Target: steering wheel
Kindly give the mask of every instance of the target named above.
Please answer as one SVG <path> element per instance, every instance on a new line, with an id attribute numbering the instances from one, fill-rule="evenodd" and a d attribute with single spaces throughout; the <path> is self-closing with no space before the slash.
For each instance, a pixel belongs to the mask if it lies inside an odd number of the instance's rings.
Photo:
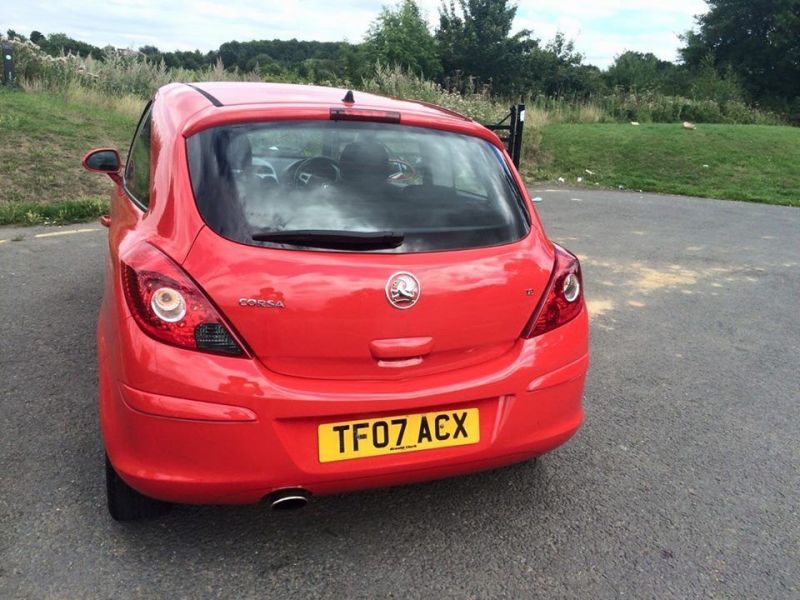
<path id="1" fill-rule="evenodd" d="M 416 170 L 410 162 L 399 158 L 390 158 L 389 161 L 390 166 L 394 169 L 394 172 L 389 175 L 389 181 L 402 182 L 414 179 L 416 176 Z"/>
<path id="2" fill-rule="evenodd" d="M 340 172 L 337 161 L 324 156 L 316 156 L 304 160 L 298 163 L 294 169 L 292 180 L 293 184 L 298 187 L 306 187 L 316 185 L 322 185 L 339 182 L 340 178 Z"/>

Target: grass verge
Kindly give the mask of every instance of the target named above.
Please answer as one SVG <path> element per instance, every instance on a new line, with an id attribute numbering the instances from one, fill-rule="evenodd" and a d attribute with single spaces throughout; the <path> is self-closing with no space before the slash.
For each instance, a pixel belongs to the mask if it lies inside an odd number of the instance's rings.
<path id="1" fill-rule="evenodd" d="M 76 200 L 71 200 L 49 203 L 15 202 L 0 204 L 0 225 L 58 225 L 88 221 L 108 212 L 109 208 L 107 201 L 99 198 L 84 198 Z"/>
<path id="2" fill-rule="evenodd" d="M 20 209 L 7 207 L 12 204 L 50 204 L 72 199 L 85 204 L 88 199 L 102 197 L 109 193 L 111 184 L 107 177 L 85 172 L 80 165 L 81 158 L 89 149 L 104 146 L 116 147 L 125 152 L 136 124 L 136 117 L 81 99 L 72 100 L 64 94 L 42 93 L 30 93 L 0 88 L 0 208 L 7 213 L 20 214 Z"/>
<path id="3" fill-rule="evenodd" d="M 685 130 L 678 124 L 644 124 L 638 127 L 627 124 L 550 124 L 541 131 L 540 151 L 536 164 L 527 163 L 525 171 L 528 176 L 540 180 L 555 180 L 561 177 L 574 184 L 579 176 L 585 183 L 663 193 L 748 201 L 800 207 L 800 128 L 779 126 L 701 124 L 694 130 Z"/>

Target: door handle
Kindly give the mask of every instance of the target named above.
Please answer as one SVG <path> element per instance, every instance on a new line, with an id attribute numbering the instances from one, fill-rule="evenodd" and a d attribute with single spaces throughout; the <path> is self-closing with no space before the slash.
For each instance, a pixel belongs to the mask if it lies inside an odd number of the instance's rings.
<path id="1" fill-rule="evenodd" d="M 423 357 L 430 353 L 433 347 L 433 337 L 416 337 L 414 338 L 400 338 L 373 340 L 369 343 L 370 352 L 375 359 L 382 360 L 396 360 Z"/>

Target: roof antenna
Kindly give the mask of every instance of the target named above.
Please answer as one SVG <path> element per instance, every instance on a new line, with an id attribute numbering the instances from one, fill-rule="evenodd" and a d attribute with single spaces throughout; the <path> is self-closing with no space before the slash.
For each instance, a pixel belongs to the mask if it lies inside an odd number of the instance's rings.
<path id="1" fill-rule="evenodd" d="M 348 90 L 345 95 L 342 101 L 342 102 L 352 104 L 355 102 L 353 92 L 352 90 Z"/>

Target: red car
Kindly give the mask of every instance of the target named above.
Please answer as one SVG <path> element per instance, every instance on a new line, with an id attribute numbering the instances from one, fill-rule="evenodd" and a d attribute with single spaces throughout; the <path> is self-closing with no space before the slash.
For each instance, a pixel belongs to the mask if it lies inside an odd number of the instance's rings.
<path id="1" fill-rule="evenodd" d="M 108 503 L 111 516 L 120 521 L 159 514 L 173 503 L 268 503 L 276 509 L 303 506 L 310 496 L 438 478 L 499 466 L 541 455 L 568 440 L 583 422 L 582 395 L 588 363 L 588 323 L 577 257 L 548 240 L 522 181 L 500 139 L 488 129 L 454 112 L 420 103 L 320 87 L 242 83 L 164 86 L 143 113 L 123 169 L 116 150 L 96 149 L 82 159 L 87 170 L 107 173 L 115 183 L 110 215 L 100 220 L 110 228 L 104 296 L 97 329 L 100 415 L 106 451 Z"/>

